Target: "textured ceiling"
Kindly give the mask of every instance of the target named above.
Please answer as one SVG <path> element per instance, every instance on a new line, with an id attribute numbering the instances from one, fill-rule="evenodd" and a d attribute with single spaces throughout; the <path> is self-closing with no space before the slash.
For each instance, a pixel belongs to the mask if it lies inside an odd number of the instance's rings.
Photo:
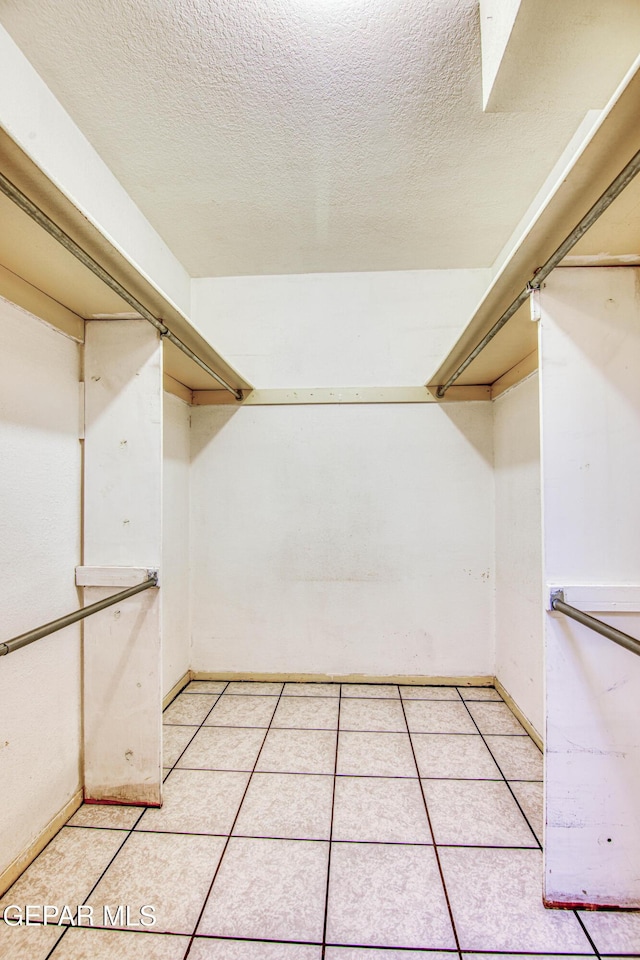
<path id="1" fill-rule="evenodd" d="M 580 121 L 585 105 L 516 113 L 482 113 L 478 0 L 55 0 L 0 0 L 0 20 L 67 110 L 192 276 L 490 266 Z"/>

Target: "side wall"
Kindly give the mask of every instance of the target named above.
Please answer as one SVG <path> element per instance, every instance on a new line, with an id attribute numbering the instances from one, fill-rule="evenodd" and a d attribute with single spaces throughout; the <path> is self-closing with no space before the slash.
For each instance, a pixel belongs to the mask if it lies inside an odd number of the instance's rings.
<path id="1" fill-rule="evenodd" d="M 498 398 L 494 404 L 494 445 L 496 540 L 496 676 L 541 736 L 544 728 L 543 654 L 542 548 L 540 482 L 540 450 L 538 380 L 537 373 Z"/>
<path id="2" fill-rule="evenodd" d="M 79 345 L 5 301 L 0 299 L 0 450 L 0 577 L 3 586 L 2 639 L 8 639 L 79 607 L 80 603 L 75 585 L 75 567 L 80 561 L 81 511 L 81 446 L 79 440 Z M 80 788 L 81 746 L 81 697 L 80 624 L 75 625 L 0 659 L 0 874 L 21 854 Z"/>
<path id="3" fill-rule="evenodd" d="M 163 625 L 163 672 L 162 691 L 164 697 L 189 669 L 190 645 L 189 558 L 189 506 L 190 408 L 185 402 L 165 392 L 164 397 L 163 464 L 163 520 L 161 586 Z"/>
<path id="4" fill-rule="evenodd" d="M 493 674 L 493 532 L 492 410 L 490 403 L 265 407 L 195 407 L 192 411 L 192 460 L 193 668 L 197 671 L 447 676 Z"/>

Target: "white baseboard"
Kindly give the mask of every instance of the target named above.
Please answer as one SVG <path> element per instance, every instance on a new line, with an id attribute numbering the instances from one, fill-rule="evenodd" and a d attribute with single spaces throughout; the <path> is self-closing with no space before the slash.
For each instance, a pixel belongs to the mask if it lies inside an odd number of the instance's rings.
<path id="1" fill-rule="evenodd" d="M 540 734 L 520 709 L 515 701 L 504 687 L 497 677 L 495 679 L 495 688 L 510 709 L 540 749 L 544 750 L 543 740 Z"/>
<path id="2" fill-rule="evenodd" d="M 188 670 L 174 685 L 166 695 L 164 696 L 162 705 L 164 710 L 192 679 L 194 675 L 191 670 Z"/>
<path id="3" fill-rule="evenodd" d="M 304 673 L 276 673 L 220 671 L 191 671 L 191 678 L 197 680 L 257 681 L 286 682 L 329 682 L 370 683 L 374 684 L 389 683 L 409 685 L 492 686 L 495 678 L 490 675 L 468 676 L 437 676 L 395 675 L 338 674 Z"/>
<path id="4" fill-rule="evenodd" d="M 49 822 L 41 832 L 14 861 L 0 873 L 0 895 L 1 897 L 26 869 L 81 805 L 83 801 L 83 792 L 80 788 L 65 805 Z"/>

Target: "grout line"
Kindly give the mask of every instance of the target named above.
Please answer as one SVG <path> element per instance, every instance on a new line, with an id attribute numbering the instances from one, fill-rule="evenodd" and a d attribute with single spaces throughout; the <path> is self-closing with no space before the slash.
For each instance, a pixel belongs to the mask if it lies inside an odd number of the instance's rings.
<path id="1" fill-rule="evenodd" d="M 404 734 L 407 730 L 388 729 L 340 728 L 333 726 L 329 727 L 275 726 L 271 723 L 267 724 L 220 723 L 206 723 L 206 718 L 200 725 L 209 728 L 264 729 L 268 727 L 273 730 L 334 732 L 339 728 L 340 732 L 370 734 Z M 412 730 L 413 734 L 433 736 L 478 736 L 478 733 L 471 731 Z M 487 736 L 498 736 L 508 738 L 517 738 L 522 739 L 528 737 L 527 732 L 520 734 L 487 734 Z M 162 726 L 199 726 L 194 723 L 176 723 L 166 720 Z M 415 702 L 444 703 L 445 701 L 410 701 Z M 446 701 L 448 704 L 454 701 Z"/>
<path id="2" fill-rule="evenodd" d="M 171 930 L 162 930 L 156 931 L 149 929 L 136 929 L 132 927 L 125 927 L 103 926 L 96 923 L 76 926 L 70 922 L 61 926 L 64 930 L 71 929 L 106 931 L 112 931 L 116 934 L 149 936 L 153 938 L 168 937 L 180 937 L 187 938 L 190 934 Z M 42 920 L 30 921 L 29 926 L 54 926 L 51 923 L 45 924 Z M 44 960 L 49 960 L 55 950 L 60 942 L 61 936 Z"/>
<path id="3" fill-rule="evenodd" d="M 406 780 L 410 779 L 433 780 L 458 780 L 466 782 L 503 782 L 504 778 L 502 774 L 498 777 L 444 777 L 408 775 L 404 776 L 388 774 L 368 774 L 350 773 L 342 774 L 338 773 L 337 778 L 352 777 L 356 778 L 393 779 Z M 260 770 L 260 774 L 279 774 L 295 776 L 331 776 L 334 774 L 309 771 L 277 770 Z M 206 767 L 176 767 L 175 770 L 194 771 L 250 773 L 249 769 Z M 512 778 L 511 783 L 542 783 L 542 780 L 527 780 Z M 166 768 L 171 772 L 173 768 Z"/>
<path id="4" fill-rule="evenodd" d="M 166 766 L 166 768 L 163 763 L 163 770 L 168 770 L 168 773 L 163 778 L 163 784 L 170 774 L 174 770 L 186 751 L 202 728 L 204 722 L 209 716 L 211 712 L 218 702 L 223 693 L 216 696 L 217 697 L 209 712 L 208 712 L 203 720 L 199 725 L 191 724 L 182 724 L 178 726 L 195 726 L 196 728 L 194 733 L 185 746 L 172 765 Z M 175 726 L 172 724 L 165 724 L 168 726 Z"/>
<path id="5" fill-rule="evenodd" d="M 202 907 L 198 916 L 185 953 L 182 960 L 187 960 L 195 938 L 198 927 L 200 923 L 216 879 L 223 861 L 236 823 L 238 818 L 265 743 L 270 727 L 265 730 L 263 738 L 238 807 L 233 821 L 231 825 L 221 854 L 212 879 L 204 899 Z M 274 709 L 274 714 L 282 696 L 283 684 Z"/>
<path id="6" fill-rule="evenodd" d="M 443 891 L 449 915 L 459 959 L 462 960 L 462 954 L 452 909 L 446 884 L 433 828 L 422 781 L 418 775 L 418 780 L 423 801 L 425 811 L 433 843 L 433 848 L 441 881 Z M 411 732 L 409 728 L 404 705 L 404 701 L 401 701 L 407 732 L 416 770 L 419 776 L 419 769 L 413 743 Z"/>
<path id="7" fill-rule="evenodd" d="M 490 747 L 485 736 L 481 731 L 472 713 L 467 707 L 468 714 L 476 727 L 481 738 L 486 748 L 489 752 L 501 775 L 509 791 L 529 828 L 539 850 L 542 850 L 542 845 L 535 832 L 530 822 L 512 788 Z M 526 736 L 533 742 L 527 733 Z M 491 736 L 489 733 L 487 736 Z"/>
<path id="8" fill-rule="evenodd" d="M 99 876 L 97 881 L 93 885 L 84 899 L 83 904 L 87 902 L 92 893 L 121 850 L 128 839 L 134 828 L 141 818 L 145 811 L 145 808 L 140 808 L 140 814 L 131 828 L 121 830 L 125 835 L 121 843 Z M 45 960 L 49 960 L 54 951 L 58 946 L 67 932 L 74 923 L 72 923 L 62 925 L 65 929 L 45 958 Z M 55 838 L 59 836 L 62 831 L 67 825 L 66 823 L 49 842 L 32 862 L 27 869 L 29 869 L 44 852 Z M 3 895 L 3 901 L 11 889 L 11 887 Z M 20 878 L 19 876 L 14 883 L 17 883 Z M 75 912 L 73 920 L 77 915 L 77 911 Z M 90 829 L 101 829 L 99 828 L 87 828 Z"/>
<path id="9" fill-rule="evenodd" d="M 273 730 L 308 732 L 309 731 L 320 732 L 334 732 L 338 730 L 345 733 L 381 734 L 403 734 L 407 731 L 402 730 L 358 729 L 354 728 L 320 727 L 276 726 L 265 724 L 249 725 L 240 723 L 216 724 L 203 722 L 203 726 L 209 729 L 264 729 L 268 727 Z M 413 734 L 433 736 L 477 736 L 475 732 L 411 730 Z M 499 736 L 522 739 L 528 734 L 500 734 Z M 167 723 L 166 726 L 192 726 L 192 724 L 173 724 Z"/>
<path id="10" fill-rule="evenodd" d="M 333 828 L 335 804 L 335 797 L 337 778 L 337 773 L 339 742 L 339 725 L 342 702 L 342 683 L 339 687 L 338 706 L 338 714 L 336 732 L 336 746 L 335 751 L 332 796 L 327 867 L 327 877 L 325 897 L 322 943 L 321 960 L 324 960 L 326 951 L 326 936 L 328 917 L 329 889 L 331 866 L 331 860 L 333 841 Z"/>
<path id="11" fill-rule="evenodd" d="M 450 955 L 452 959 L 458 955 L 458 951 L 451 948 L 379 945 L 339 943 L 326 943 L 329 948 L 372 950 L 383 952 L 403 953 L 401 952 L 424 954 L 427 959 L 430 954 L 441 954 Z M 593 960 L 594 953 L 571 953 L 554 954 L 526 951 L 515 954 L 511 951 L 491 950 L 480 950 L 476 949 L 470 952 L 465 950 L 464 957 L 469 955 L 502 958 L 508 960 L 516 956 L 542 960 L 542 958 L 565 957 L 577 960 Z M 197 937 L 203 941 L 212 940 L 233 943 L 245 943 L 300 946 L 323 946 L 319 941 L 301 940 L 292 939 L 288 940 L 251 937 L 234 937 L 227 935 L 202 934 Z M 172 931 L 158 931 L 114 928 L 110 927 L 88 926 L 80 929 L 101 931 L 110 930 L 126 935 L 158 938 L 162 937 L 187 938 L 189 934 Z M 63 937 L 60 937 L 45 959 L 49 960 Z M 637 958 L 640 954 L 615 954 L 615 958 L 622 957 Z M 44 926 L 43 921 L 32 921 L 33 926 Z M 605 960 L 614 954 L 602 954 Z M 71 928 L 71 923 L 64 930 Z M 601 960 L 600 954 L 596 955 Z"/>
<path id="12" fill-rule="evenodd" d="M 187 726 L 202 725 L 204 721 L 198 721 L 194 723 L 185 723 L 166 721 L 163 718 L 162 724 L 169 726 Z M 215 699 L 210 709 L 205 713 L 205 719 L 207 718 L 222 696 L 222 694 L 208 694 L 209 697 L 214 697 Z M 173 698 L 175 699 L 162 711 L 163 715 L 175 702 L 177 698 Z M 200 697 L 204 695 L 196 695 Z"/>
<path id="13" fill-rule="evenodd" d="M 218 697 L 222 696 L 224 691 L 187 691 L 186 689 L 181 691 L 177 696 L 213 696 Z M 163 712 L 173 703 L 176 698 L 175 698 L 164 708 Z M 233 695 L 226 695 L 229 696 L 235 696 Z"/>
<path id="14" fill-rule="evenodd" d="M 476 956 L 503 958 L 505 960 L 524 957 L 533 960 L 552 960 L 556 957 L 563 958 L 594 960 L 592 953 L 570 953 L 554 954 L 526 951 L 515 953 L 511 951 L 487 950 L 473 949 L 463 951 L 463 957 Z M 454 958 L 459 956 L 459 951 L 452 948 L 424 947 L 408 947 L 381 945 L 334 943 L 328 943 L 328 947 L 347 949 L 355 949 L 400 952 L 415 952 L 428 958 L 430 954 L 444 954 Z M 628 957 L 633 958 L 640 956 L 640 954 L 615 955 L 615 960 L 624 960 Z"/>
<path id="15" fill-rule="evenodd" d="M 146 811 L 145 808 L 141 808 L 141 812 L 130 829 L 123 831 L 125 834 L 124 838 L 95 882 L 84 899 L 82 904 L 86 904 L 102 879 L 117 857 L 132 834 L 135 827 Z M 69 929 L 76 924 L 72 922 L 67 925 L 62 935 L 56 942 L 53 948 L 47 956 L 46 960 L 52 955 L 59 945 Z M 77 910 L 74 916 L 74 921 L 77 916 Z"/>
<path id="16" fill-rule="evenodd" d="M 601 955 L 595 943 L 585 925 L 580 914 L 576 908 L 572 911 L 586 936 L 588 941 L 592 948 L 596 957 L 601 960 Z"/>
<path id="17" fill-rule="evenodd" d="M 533 845 L 529 846 L 512 844 L 438 843 L 439 848 L 491 849 L 502 850 L 534 850 L 539 848 Z M 328 837 L 285 836 L 244 833 L 233 834 L 235 838 L 270 840 L 287 840 L 299 842 L 324 843 L 328 842 Z M 369 844 L 395 846 L 411 846 L 430 847 L 434 845 L 430 842 L 408 841 L 352 840 L 347 839 L 332 840 L 332 844 L 343 844 L 347 845 L 360 844 L 365 845 Z M 203 831 L 169 830 L 135 829 L 136 834 L 188 836 L 205 836 L 226 837 L 230 834 Z M 71 829 L 100 830 L 110 830 L 114 832 L 131 832 L 126 828 L 73 825 Z M 333 776 L 330 774 L 322 776 Z"/>
<path id="18" fill-rule="evenodd" d="M 526 951 L 515 953 L 511 951 L 487 950 L 472 949 L 463 951 L 463 957 L 476 956 L 503 958 L 505 960 L 524 957 L 533 960 L 553 960 L 553 958 L 568 958 L 578 960 L 594 960 L 592 953 L 545 953 Z M 451 948 L 423 947 L 406 947 L 379 945 L 371 945 L 336 943 L 331 943 L 326 945 L 334 948 L 359 949 L 381 951 L 414 952 L 420 954 L 424 954 L 427 959 L 430 954 L 444 954 L 449 955 L 453 958 L 459 956 L 458 951 Z M 614 960 L 624 960 L 638 957 L 640 954 L 632 954 L 614 955 L 610 954 L 603 957 L 614 957 Z"/>
<path id="19" fill-rule="evenodd" d="M 240 937 L 234 937 L 227 935 L 222 935 L 200 934 L 198 939 L 209 940 L 219 940 L 231 943 L 253 943 L 262 944 L 264 943 L 278 945 L 309 946 L 321 946 L 320 941 L 310 940 L 298 940 L 294 939 L 288 940 L 277 940 L 272 938 Z"/>
<path id="20" fill-rule="evenodd" d="M 327 947 L 347 949 L 356 949 L 381 951 L 418 953 L 427 957 L 431 954 L 447 954 L 453 958 L 458 955 L 458 950 L 451 948 L 400 946 L 340 943 L 326 943 Z M 288 940 L 268 938 L 230 936 L 221 934 L 200 934 L 197 939 L 224 941 L 230 943 L 249 943 L 300 946 L 323 946 L 319 941 L 290 939 Z M 511 957 L 528 957 L 532 959 L 559 956 L 563 957 L 593 959 L 593 953 L 571 953 L 554 954 L 526 951 L 515 954 L 511 951 L 491 950 L 475 950 L 464 953 L 492 957 L 501 957 L 507 960 Z M 82 930 L 110 930 L 127 935 L 157 937 L 180 937 L 187 938 L 189 934 L 173 931 L 159 931 L 113 928 L 109 927 L 87 926 Z M 60 942 L 60 938 L 47 956 L 47 960 Z M 633 958 L 640 954 L 614 955 Z M 35 921 L 33 926 L 43 926 L 42 921 Z M 602 954 L 605 958 L 613 954 Z"/>

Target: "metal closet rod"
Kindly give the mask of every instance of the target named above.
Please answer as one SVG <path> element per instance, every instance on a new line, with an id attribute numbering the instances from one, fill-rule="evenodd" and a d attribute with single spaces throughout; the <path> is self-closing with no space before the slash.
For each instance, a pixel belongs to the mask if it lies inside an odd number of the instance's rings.
<path id="1" fill-rule="evenodd" d="M 505 311 L 473 350 L 444 384 L 437 388 L 436 396 L 441 399 L 446 392 L 526 301 L 534 289 L 538 289 L 549 274 L 564 258 L 573 247 L 606 210 L 632 180 L 640 170 L 640 149 L 618 175 L 550 257 L 535 273 L 526 286 Z"/>
<path id="2" fill-rule="evenodd" d="M 5 642 L 0 642 L 0 656 L 4 656 L 89 616 L 145 590 L 158 585 L 158 574 L 154 572 L 149 578 L 141 583 L 67 615 L 50 622 L 38 628 L 25 633 Z"/>
<path id="3" fill-rule="evenodd" d="M 575 607 L 565 602 L 563 589 L 552 592 L 551 599 L 551 605 L 552 609 L 562 613 L 640 656 L 640 641 L 633 637 L 608 625 L 602 621 L 587 614 Z"/>
<path id="4" fill-rule="evenodd" d="M 161 336 L 173 344 L 240 401 L 243 397 L 242 390 L 237 390 L 220 377 L 217 373 L 177 337 L 163 322 L 158 319 L 132 294 L 110 274 L 38 207 L 12 182 L 0 172 L 0 190 L 68 251 L 138 313 L 158 330 Z"/>

